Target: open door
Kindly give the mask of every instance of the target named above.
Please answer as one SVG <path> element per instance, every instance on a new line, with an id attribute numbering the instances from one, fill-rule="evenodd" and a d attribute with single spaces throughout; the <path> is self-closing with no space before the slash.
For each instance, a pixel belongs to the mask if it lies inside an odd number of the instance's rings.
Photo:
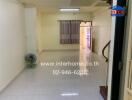
<path id="1" fill-rule="evenodd" d="M 108 88 L 108 100 L 120 100 L 119 96 L 120 94 L 120 86 L 121 76 L 122 66 L 123 46 L 125 30 L 126 21 L 127 17 L 125 13 L 123 16 L 116 16 L 116 14 L 112 14 L 115 15 L 112 18 L 112 28 L 111 41 L 109 63 L 109 71 Z M 117 6 L 118 8 L 119 6 L 119 11 L 121 7 L 123 10 L 124 6 L 126 9 L 127 0 L 113 0 L 113 1 L 112 7 L 116 7 Z M 116 10 L 114 11 L 117 11 L 118 9 Z M 115 12 L 118 13 L 120 12 Z"/>

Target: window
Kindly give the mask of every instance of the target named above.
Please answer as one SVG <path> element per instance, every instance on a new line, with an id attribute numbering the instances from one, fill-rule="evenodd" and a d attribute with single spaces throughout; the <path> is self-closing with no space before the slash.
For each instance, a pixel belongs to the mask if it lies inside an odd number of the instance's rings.
<path id="1" fill-rule="evenodd" d="M 76 20 L 61 20 L 60 23 L 60 43 L 63 44 L 79 44 L 80 36 L 80 22 L 82 21 Z"/>

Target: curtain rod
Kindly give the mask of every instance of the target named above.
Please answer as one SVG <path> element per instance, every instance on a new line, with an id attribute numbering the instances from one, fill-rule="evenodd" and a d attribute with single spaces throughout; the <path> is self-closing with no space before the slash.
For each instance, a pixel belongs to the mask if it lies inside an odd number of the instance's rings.
<path id="1" fill-rule="evenodd" d="M 79 20 L 56 20 L 59 21 L 78 21 L 87 22 L 91 22 L 93 21 L 89 21 Z"/>

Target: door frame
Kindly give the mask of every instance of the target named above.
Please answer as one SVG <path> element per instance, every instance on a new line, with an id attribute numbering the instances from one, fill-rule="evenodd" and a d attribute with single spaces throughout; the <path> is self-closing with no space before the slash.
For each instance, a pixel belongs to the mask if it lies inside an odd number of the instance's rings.
<path id="1" fill-rule="evenodd" d="M 121 99 L 119 98 L 120 92 L 120 81 L 121 77 L 122 63 L 123 59 L 122 61 L 123 45 L 125 30 L 126 16 L 120 17 L 115 17 L 117 16 L 113 17 L 112 18 L 112 26 L 111 43 L 110 50 L 109 65 L 109 71 L 108 86 L 108 100 L 117 100 Z M 124 7 L 126 6 L 126 0 L 113 0 L 113 2 L 112 6 L 116 6 L 116 5 Z"/>

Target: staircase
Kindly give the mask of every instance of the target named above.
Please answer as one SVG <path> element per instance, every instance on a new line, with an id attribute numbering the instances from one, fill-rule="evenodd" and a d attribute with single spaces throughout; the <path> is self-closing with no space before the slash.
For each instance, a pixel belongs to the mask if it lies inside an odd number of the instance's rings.
<path id="1" fill-rule="evenodd" d="M 100 92 L 101 96 L 105 99 L 103 100 L 107 100 L 108 89 L 107 82 L 109 80 L 106 80 L 106 86 L 100 86 Z M 110 60 L 108 58 L 110 57 L 105 56 L 105 51 L 107 47 L 111 47 L 110 46 L 111 41 L 109 41 L 105 46 L 102 51 L 102 54 L 106 61 L 107 62 Z M 105 79 L 108 79 L 108 67 L 107 70 L 107 78 Z M 109 50 L 109 49 L 108 48 L 108 50 Z"/>
<path id="2" fill-rule="evenodd" d="M 104 99 L 105 100 L 107 100 L 108 88 L 108 86 L 100 86 L 100 93 Z"/>

